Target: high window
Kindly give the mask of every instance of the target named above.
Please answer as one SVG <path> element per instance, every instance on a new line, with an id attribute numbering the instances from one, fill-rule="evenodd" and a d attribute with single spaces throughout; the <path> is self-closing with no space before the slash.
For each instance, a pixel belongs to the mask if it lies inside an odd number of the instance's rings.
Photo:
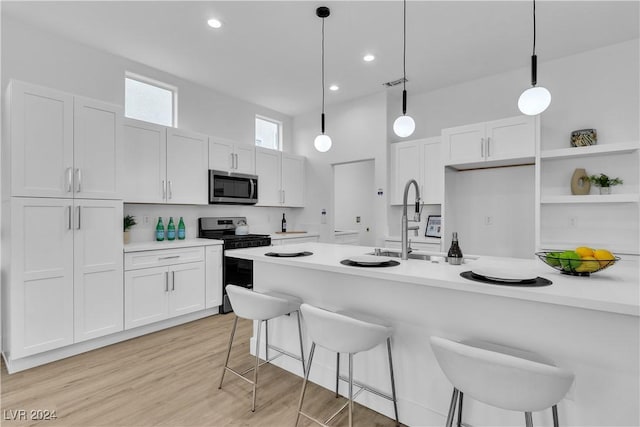
<path id="1" fill-rule="evenodd" d="M 282 150 L 282 122 L 260 116 L 256 116 L 255 125 L 255 146 L 278 150 Z"/>
<path id="2" fill-rule="evenodd" d="M 127 73 L 125 77 L 125 116 L 131 118 L 154 123 L 166 126 L 177 127 L 177 88 L 173 86 L 141 76 L 130 73 Z"/>

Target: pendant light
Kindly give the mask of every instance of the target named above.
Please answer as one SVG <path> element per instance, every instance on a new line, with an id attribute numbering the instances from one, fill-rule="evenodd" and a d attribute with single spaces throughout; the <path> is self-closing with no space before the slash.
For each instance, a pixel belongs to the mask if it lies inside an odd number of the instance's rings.
<path id="1" fill-rule="evenodd" d="M 326 152 L 331 148 L 332 144 L 331 138 L 325 134 L 325 89 L 324 66 L 324 30 L 325 18 L 330 15 L 330 8 L 323 6 L 317 8 L 316 13 L 317 16 L 322 19 L 322 48 L 321 52 L 322 60 L 322 70 L 321 74 L 322 78 L 322 102 L 321 125 L 321 134 L 316 137 L 314 141 L 314 145 L 317 151 L 322 152 Z"/>
<path id="2" fill-rule="evenodd" d="M 395 120 L 393 125 L 394 133 L 400 137 L 407 137 L 414 133 L 415 127 L 415 122 L 410 116 L 406 115 L 407 98 L 406 85 L 406 0 L 403 0 L 403 88 L 402 111 L 402 115 Z"/>
<path id="3" fill-rule="evenodd" d="M 531 85 L 532 87 L 524 91 L 520 96 L 518 102 L 518 107 L 521 112 L 526 115 L 538 115 L 547 109 L 551 101 L 551 93 L 545 88 L 540 86 L 536 86 L 537 82 L 537 57 L 535 53 L 536 41 L 536 15 L 535 0 L 533 0 L 533 53 L 531 59 Z"/>

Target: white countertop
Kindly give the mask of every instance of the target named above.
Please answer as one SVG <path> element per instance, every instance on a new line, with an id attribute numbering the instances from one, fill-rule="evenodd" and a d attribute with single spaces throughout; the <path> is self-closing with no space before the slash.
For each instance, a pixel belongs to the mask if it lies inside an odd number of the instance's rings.
<path id="1" fill-rule="evenodd" d="M 294 239 L 297 238 L 316 237 L 319 236 L 319 233 L 311 232 L 303 232 L 303 233 L 281 234 L 276 234 L 274 233 L 270 234 L 270 238 L 273 240 Z"/>
<path id="2" fill-rule="evenodd" d="M 142 251 L 155 250 L 170 249 L 192 247 L 202 246 L 221 245 L 225 242 L 221 240 L 198 238 L 193 239 L 177 240 L 170 241 L 166 240 L 162 241 L 158 241 L 140 242 L 124 244 L 124 253 Z"/>
<path id="3" fill-rule="evenodd" d="M 580 277 L 565 275 L 555 270 L 536 259 L 528 260 L 492 257 L 482 257 L 479 259 L 509 263 L 518 262 L 533 270 L 538 275 L 552 281 L 553 285 L 542 287 L 529 287 L 507 286 L 480 283 L 461 278 L 460 273 L 472 269 L 473 263 L 479 261 L 471 261 L 459 266 L 412 259 L 404 261 L 397 258 L 401 265 L 390 267 L 367 268 L 342 265 L 340 261 L 355 255 L 361 255 L 373 252 L 373 248 L 359 246 L 318 243 L 314 242 L 288 246 L 313 252 L 313 255 L 304 257 L 268 257 L 263 255 L 272 248 L 255 248 L 231 250 L 227 252 L 229 256 L 282 265 L 335 272 L 340 273 L 449 289 L 482 294 L 499 296 L 635 316 L 640 316 L 639 267 L 636 259 L 622 260 L 612 267 L 587 277 Z"/>

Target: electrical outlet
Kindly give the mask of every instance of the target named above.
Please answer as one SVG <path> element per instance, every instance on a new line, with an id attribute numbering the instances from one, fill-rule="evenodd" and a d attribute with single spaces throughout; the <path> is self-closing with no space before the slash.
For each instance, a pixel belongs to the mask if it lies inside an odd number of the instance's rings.
<path id="1" fill-rule="evenodd" d="M 361 218 L 360 216 L 356 216 L 356 223 L 360 223 L 361 222 Z"/>
<path id="2" fill-rule="evenodd" d="M 578 221 L 577 217 L 573 216 L 571 217 L 569 217 L 569 226 L 572 227 L 577 227 L 577 223 Z"/>
<path id="3" fill-rule="evenodd" d="M 493 217 L 491 216 L 486 216 L 485 219 L 485 225 L 489 226 L 492 225 L 493 225 Z"/>
<path id="4" fill-rule="evenodd" d="M 150 217 L 148 216 L 143 216 L 143 224 L 149 224 L 150 220 Z"/>

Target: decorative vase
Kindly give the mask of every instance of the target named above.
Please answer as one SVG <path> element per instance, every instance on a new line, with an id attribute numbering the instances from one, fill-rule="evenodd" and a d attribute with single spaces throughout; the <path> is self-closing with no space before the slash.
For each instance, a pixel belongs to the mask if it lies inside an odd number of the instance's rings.
<path id="1" fill-rule="evenodd" d="M 130 234 L 129 230 L 125 230 L 123 233 L 123 242 L 124 244 L 128 244 L 130 241 Z"/>
<path id="2" fill-rule="evenodd" d="M 599 187 L 600 194 L 603 195 L 607 195 L 611 194 L 611 187 L 609 186 L 605 187 Z"/>
<path id="3" fill-rule="evenodd" d="M 586 195 L 590 193 L 591 184 L 588 176 L 584 168 L 577 168 L 574 172 L 571 179 L 571 193 L 574 195 Z"/>

